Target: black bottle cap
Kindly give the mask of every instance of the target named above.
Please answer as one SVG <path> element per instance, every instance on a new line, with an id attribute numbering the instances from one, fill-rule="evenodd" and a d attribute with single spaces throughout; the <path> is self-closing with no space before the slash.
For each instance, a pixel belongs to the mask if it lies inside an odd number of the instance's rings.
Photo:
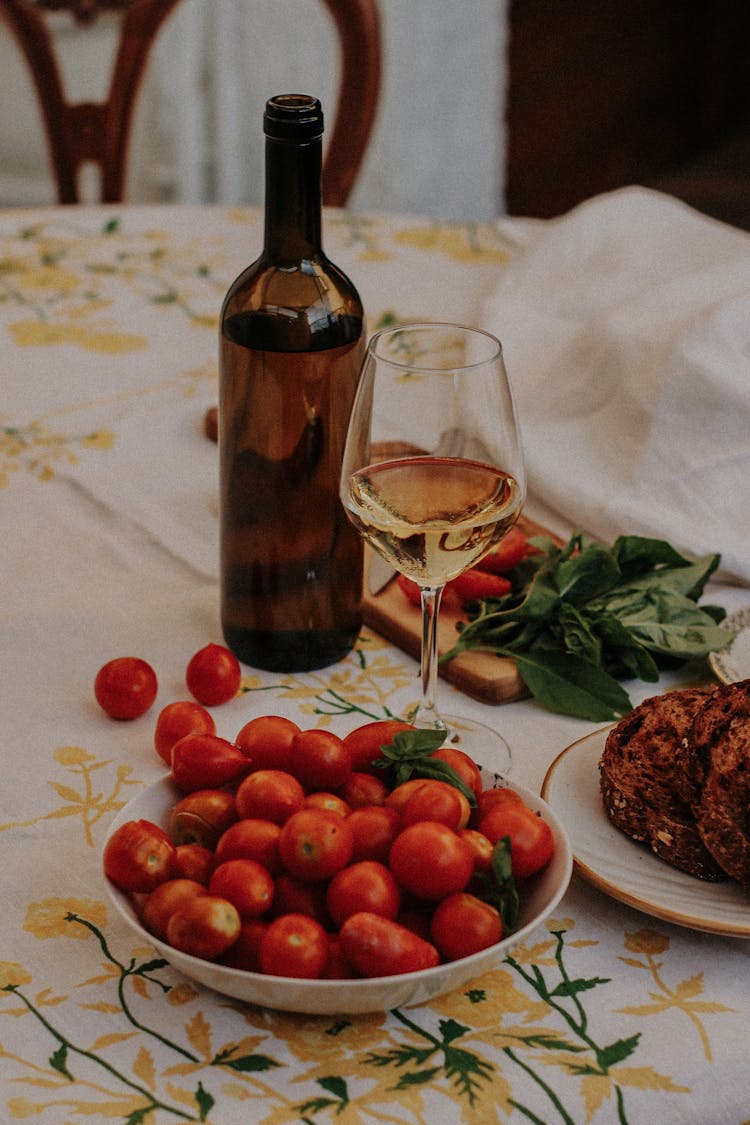
<path id="1" fill-rule="evenodd" d="M 264 116 L 264 131 L 266 136 L 273 138 L 307 141 L 319 137 L 323 134 L 323 113 L 319 100 L 309 95 L 287 94 L 273 97 L 267 101 Z"/>

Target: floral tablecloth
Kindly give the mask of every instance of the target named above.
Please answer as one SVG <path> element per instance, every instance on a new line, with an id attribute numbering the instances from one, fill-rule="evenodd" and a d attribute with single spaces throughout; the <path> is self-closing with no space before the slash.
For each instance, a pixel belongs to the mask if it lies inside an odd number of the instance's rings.
<path id="1" fill-rule="evenodd" d="M 0 527 L 2 707 L 0 1022 L 0 1117 L 3 1121 L 169 1123 L 422 1123 L 434 1121 L 739 1125 L 750 1120 L 750 1089 L 747 1080 L 750 979 L 747 942 L 661 923 L 594 890 L 576 875 L 556 915 L 495 968 L 463 990 L 414 1008 L 355 1018 L 297 1016 L 247 1007 L 196 986 L 135 940 L 110 904 L 101 869 L 101 846 L 114 813 L 164 771 L 151 742 L 157 709 L 185 694 L 184 668 L 191 653 L 219 636 L 217 588 L 217 457 L 203 430 L 204 411 L 217 400 L 217 313 L 227 284 L 257 253 L 262 228 L 259 213 L 207 208 L 73 208 L 0 212 Z M 440 225 L 416 219 L 331 212 L 326 217 L 326 249 L 359 284 L 371 326 L 413 317 L 479 322 L 484 301 L 539 227 L 507 220 L 489 226 Z M 231 737 L 254 713 L 284 713 L 303 726 L 327 726 L 339 733 L 403 708 L 419 694 L 415 662 L 366 629 L 350 658 L 322 672 L 284 677 L 244 668 L 243 693 L 214 712 L 219 732 Z M 542 711 L 530 701 L 490 709 L 441 685 L 445 705 L 500 728 L 513 750 L 515 778 L 538 791 L 548 765 L 562 749 L 594 727 Z M 93 676 L 104 661 L 126 653 L 149 659 L 159 675 L 160 693 L 152 713 L 127 725 L 108 720 L 93 701 Z M 746 603 L 747 589 L 721 585 L 712 598 L 731 609 Z M 634 702 L 676 680 L 628 685 Z"/>

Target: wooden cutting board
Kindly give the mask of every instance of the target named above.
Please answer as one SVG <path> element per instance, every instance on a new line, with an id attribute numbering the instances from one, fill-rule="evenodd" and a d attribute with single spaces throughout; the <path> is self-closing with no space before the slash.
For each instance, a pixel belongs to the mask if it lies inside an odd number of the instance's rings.
<path id="1" fill-rule="evenodd" d="M 527 697 L 529 694 L 517 673 L 515 661 L 486 652 L 470 651 L 462 653 L 446 664 L 439 665 L 439 675 L 471 697 L 485 703 L 499 704 Z M 367 626 L 418 660 L 421 646 L 421 614 L 418 608 L 412 605 L 398 587 L 395 578 L 376 594 L 370 592 L 368 569 L 373 556 L 368 547 L 365 556 L 365 589 L 363 607 L 363 617 Z M 440 654 L 449 650 L 456 641 L 456 624 L 461 614 L 447 608 L 440 611 L 438 626 L 438 645 Z M 522 515 L 517 523 L 527 536 L 544 535 L 561 544 L 559 537 L 529 518 Z"/>

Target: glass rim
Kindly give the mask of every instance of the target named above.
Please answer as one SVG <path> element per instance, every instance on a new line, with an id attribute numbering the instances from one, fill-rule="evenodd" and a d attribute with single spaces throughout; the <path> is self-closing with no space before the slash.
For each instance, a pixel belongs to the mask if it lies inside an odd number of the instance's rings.
<path id="1" fill-rule="evenodd" d="M 381 329 L 372 335 L 367 345 L 367 354 L 380 362 L 386 363 L 400 370 L 407 371 L 421 370 L 427 372 L 433 371 L 438 372 L 450 370 L 455 372 L 468 371 L 494 361 L 498 358 L 503 358 L 503 349 L 500 340 L 487 330 L 455 322 L 429 321 L 419 321 L 398 325 L 391 325 Z M 459 332 L 477 338 L 482 338 L 492 345 L 487 355 L 481 358 L 464 363 L 450 364 L 446 366 L 424 365 L 384 354 L 378 351 L 378 345 L 385 337 L 392 337 L 402 333 L 416 333 L 434 330 Z"/>

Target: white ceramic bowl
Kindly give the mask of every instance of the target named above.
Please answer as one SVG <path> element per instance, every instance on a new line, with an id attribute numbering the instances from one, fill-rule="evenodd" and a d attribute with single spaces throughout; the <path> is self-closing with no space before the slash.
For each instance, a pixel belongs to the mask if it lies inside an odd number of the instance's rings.
<path id="1" fill-rule="evenodd" d="M 140 924 L 129 897 L 107 882 L 114 905 L 141 942 L 151 943 L 179 972 L 207 987 L 242 1001 L 272 1009 L 318 1015 L 348 1015 L 387 1010 L 421 1003 L 433 997 L 461 987 L 499 962 L 553 911 L 566 891 L 572 872 L 572 851 L 566 831 L 548 804 L 530 791 L 505 779 L 501 782 L 516 789 L 528 805 L 541 813 L 552 829 L 556 849 L 550 863 L 523 891 L 518 929 L 504 940 L 471 956 L 422 971 L 393 976 L 350 980 L 301 980 L 234 969 L 187 955 L 158 940 Z M 169 810 L 181 795 L 166 776 L 145 789 L 121 810 L 110 827 L 110 834 L 126 821 L 144 818 L 166 827 Z"/>

